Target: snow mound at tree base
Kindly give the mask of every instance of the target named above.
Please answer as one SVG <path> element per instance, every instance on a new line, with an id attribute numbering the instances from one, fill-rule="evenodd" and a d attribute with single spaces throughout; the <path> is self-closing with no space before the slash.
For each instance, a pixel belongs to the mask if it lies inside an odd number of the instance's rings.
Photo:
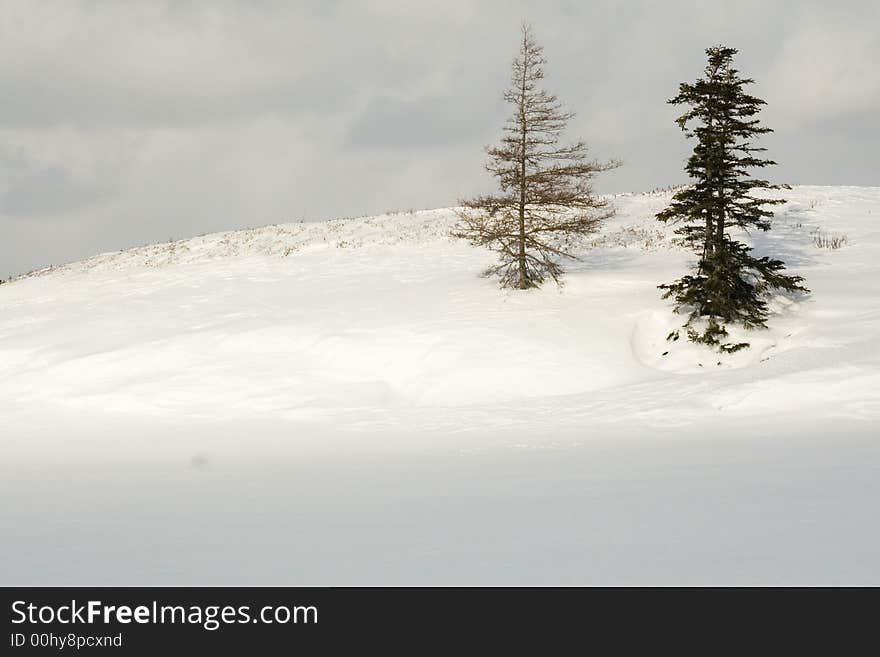
<path id="1" fill-rule="evenodd" d="M 670 313 L 666 310 L 648 311 L 635 325 L 632 348 L 638 359 L 645 365 L 665 372 L 698 374 L 710 368 L 737 369 L 759 365 L 797 345 L 790 335 L 783 335 L 774 327 L 747 330 L 734 324 L 728 326 L 728 337 L 724 342 L 732 344 L 747 343 L 750 347 L 729 353 L 690 342 L 687 335 L 687 328 L 683 326 L 687 316 Z M 779 310 L 774 317 L 777 321 L 785 315 L 786 310 Z M 776 302 L 777 308 L 783 304 Z"/>

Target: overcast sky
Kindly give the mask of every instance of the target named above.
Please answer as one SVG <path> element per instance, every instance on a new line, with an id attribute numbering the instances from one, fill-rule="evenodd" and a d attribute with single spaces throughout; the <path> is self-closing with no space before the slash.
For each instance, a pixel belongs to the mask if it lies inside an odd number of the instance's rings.
<path id="1" fill-rule="evenodd" d="M 763 141 L 779 164 L 771 176 L 790 183 L 878 185 L 880 144 L 880 4 L 877 0 L 822 2 L 519 1 L 317 0 L 312 1 L 0 0 L 0 277 L 102 251 L 237 227 L 451 205 L 459 198 L 486 189 L 483 146 L 496 140 L 507 111 L 501 99 L 524 20 L 531 23 L 548 59 L 546 85 L 576 114 L 569 136 L 586 138 L 597 158 L 621 157 L 625 166 L 596 180 L 600 192 L 641 191 L 684 181 L 683 159 L 690 147 L 673 122 L 677 110 L 665 104 L 681 83 L 701 74 L 705 47 L 721 43 L 739 48 L 738 68 L 758 81 L 752 91 L 769 102 L 761 118 L 777 131 Z"/>

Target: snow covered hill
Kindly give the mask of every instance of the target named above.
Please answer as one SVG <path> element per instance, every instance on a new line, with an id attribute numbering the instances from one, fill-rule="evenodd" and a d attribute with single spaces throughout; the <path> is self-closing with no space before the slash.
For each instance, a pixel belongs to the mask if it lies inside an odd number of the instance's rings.
<path id="1" fill-rule="evenodd" d="M 776 298 L 770 330 L 743 334 L 753 348 L 723 357 L 703 347 L 663 339 L 679 323 L 655 287 L 680 275 L 690 258 L 652 216 L 669 202 L 670 193 L 615 196 L 618 215 L 577 248 L 582 259 L 569 264 L 564 288 L 501 292 L 493 280 L 479 277 L 493 255 L 448 237 L 454 211 L 434 210 L 221 233 L 107 254 L 31 273 L 0 287 L 0 412 L 2 416 L 2 583 L 835 583 L 880 582 L 880 531 L 875 518 L 880 498 L 880 188 L 795 187 L 769 233 L 750 236 L 757 251 L 782 258 L 813 290 L 805 299 Z M 822 239 L 846 236 L 840 249 L 821 246 Z"/>

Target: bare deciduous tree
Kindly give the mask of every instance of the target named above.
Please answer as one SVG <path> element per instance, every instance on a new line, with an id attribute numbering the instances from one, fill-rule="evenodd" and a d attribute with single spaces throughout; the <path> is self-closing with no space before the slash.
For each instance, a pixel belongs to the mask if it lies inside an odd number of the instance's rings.
<path id="1" fill-rule="evenodd" d="M 524 25 L 519 56 L 513 61 L 511 86 L 503 98 L 514 106 L 514 113 L 506 123 L 500 145 L 486 149 L 490 159 L 485 168 L 499 180 L 501 193 L 462 201 L 455 235 L 498 252 L 501 259 L 486 273 L 500 274 L 502 286 L 523 289 L 538 287 L 548 275 L 559 284 L 562 271 L 558 259 L 575 257 L 567 244 L 572 238 L 596 231 L 602 220 L 612 216 L 613 210 L 605 200 L 594 195 L 591 184 L 594 174 L 620 166 L 616 161 L 601 163 L 588 158 L 586 144 L 582 141 L 566 145 L 560 144 L 560 136 L 573 114 L 564 110 L 556 96 L 548 93 L 538 86 L 544 76 L 542 47 L 535 42 L 530 28 Z"/>

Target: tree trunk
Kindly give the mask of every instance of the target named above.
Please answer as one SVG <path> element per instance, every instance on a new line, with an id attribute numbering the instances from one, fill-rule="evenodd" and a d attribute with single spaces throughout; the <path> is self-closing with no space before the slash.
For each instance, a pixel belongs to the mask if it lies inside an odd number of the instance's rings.
<path id="1" fill-rule="evenodd" d="M 718 254 L 723 253 L 723 246 L 725 230 L 726 216 L 726 206 L 727 200 L 724 193 L 724 187 L 725 179 L 723 173 L 720 178 L 718 192 L 718 215 L 716 219 L 716 228 L 715 249 Z M 725 122 L 721 124 L 721 143 L 719 147 L 719 155 L 723 171 L 727 160 L 726 146 L 727 134 L 725 126 L 729 124 L 730 117 L 724 114 Z"/>
<path id="2" fill-rule="evenodd" d="M 520 174 L 519 225 L 518 253 L 519 267 L 519 280 L 518 285 L 521 290 L 529 287 L 526 265 L 525 232 L 526 175 L 527 122 L 525 108 L 527 63 L 524 58 L 523 72 L 521 81 L 520 114 L 521 139 L 520 148 Z M 525 51 L 526 40 L 524 35 L 524 53 Z"/>
<path id="3" fill-rule="evenodd" d="M 712 216 L 710 210 L 705 210 L 706 215 L 705 220 L 705 233 L 703 257 L 704 261 L 709 259 L 712 255 L 713 237 L 713 231 Z"/>
<path id="4" fill-rule="evenodd" d="M 705 231 L 703 255 L 703 260 L 704 264 L 712 257 L 713 253 L 714 230 L 712 212 L 710 209 L 705 209 Z M 707 124 L 711 131 L 713 124 L 713 117 L 709 117 Z"/>

